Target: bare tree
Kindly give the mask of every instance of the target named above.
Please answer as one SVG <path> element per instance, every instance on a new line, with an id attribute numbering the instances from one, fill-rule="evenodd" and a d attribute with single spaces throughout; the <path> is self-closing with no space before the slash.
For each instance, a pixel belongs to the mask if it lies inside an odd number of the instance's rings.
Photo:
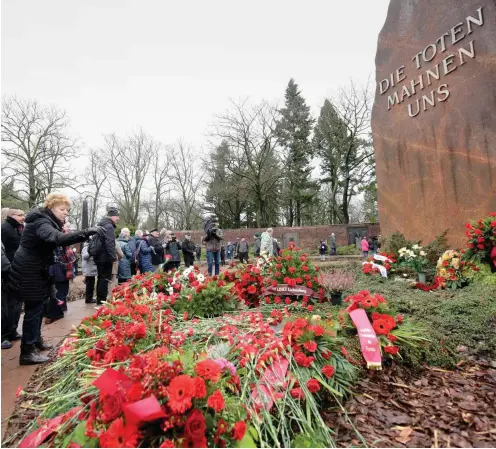
<path id="1" fill-rule="evenodd" d="M 152 169 L 154 189 L 151 197 L 152 199 L 149 204 L 154 206 L 153 208 L 149 208 L 149 212 L 153 217 L 154 227 L 158 229 L 161 218 L 166 211 L 166 194 L 170 189 L 172 181 L 170 177 L 171 159 L 171 148 L 160 145 L 157 147 L 155 155 L 152 162 Z"/>
<path id="2" fill-rule="evenodd" d="M 134 226 L 138 225 L 140 211 L 142 204 L 142 189 L 152 161 L 155 156 L 159 144 L 141 130 L 124 139 L 120 139 L 114 134 L 104 136 L 105 146 L 102 155 L 106 165 L 107 173 L 110 183 L 110 189 L 113 199 L 120 209 L 121 216 L 124 223 Z"/>
<path id="3" fill-rule="evenodd" d="M 232 109 L 224 114 L 217 116 L 212 135 L 225 141 L 231 150 L 227 166 L 228 170 L 240 179 L 245 179 L 253 194 L 256 206 L 256 219 L 258 227 L 269 225 L 274 219 L 269 216 L 270 209 L 268 202 L 276 197 L 277 190 L 280 177 L 280 162 L 275 150 L 278 142 L 275 130 L 276 126 L 276 109 L 265 102 L 259 105 L 249 107 L 246 101 L 238 103 L 232 102 Z"/>
<path id="4" fill-rule="evenodd" d="M 169 203 L 170 208 L 176 208 L 176 211 L 181 218 L 184 229 L 193 229 L 201 218 L 200 213 L 199 195 L 203 182 L 205 172 L 197 156 L 190 145 L 182 139 L 178 141 L 170 155 L 170 179 L 175 190 L 179 195 L 179 201 Z"/>
<path id="5" fill-rule="evenodd" d="M 107 163 L 105 159 L 102 155 L 102 152 L 97 150 L 91 150 L 89 154 L 89 163 L 85 171 L 86 187 L 85 198 L 90 198 L 91 200 L 89 204 L 89 225 L 93 227 L 96 223 L 98 210 L 100 209 L 105 190 L 104 189 L 104 185 L 108 182 L 107 171 Z"/>
<path id="6" fill-rule="evenodd" d="M 4 158 L 2 166 L 3 182 L 8 183 L 14 181 L 19 199 L 27 199 L 30 208 L 39 203 L 52 190 L 68 187 L 76 189 L 76 179 L 69 170 L 69 163 L 77 157 L 78 148 L 75 140 L 68 136 L 68 119 L 65 112 L 53 107 L 49 108 L 43 108 L 35 101 L 22 101 L 14 97 L 3 100 L 1 134 L 2 144 L 2 151 Z"/>
<path id="7" fill-rule="evenodd" d="M 76 229 L 81 229 L 82 219 L 82 214 L 84 197 L 81 195 L 71 199 L 72 203 L 69 215 L 70 222 L 74 223 Z"/>

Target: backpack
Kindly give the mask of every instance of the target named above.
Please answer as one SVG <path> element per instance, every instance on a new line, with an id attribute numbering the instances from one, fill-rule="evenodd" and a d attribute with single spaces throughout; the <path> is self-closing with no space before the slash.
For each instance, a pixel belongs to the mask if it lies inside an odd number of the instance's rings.
<path id="1" fill-rule="evenodd" d="M 101 238 L 99 234 L 97 233 L 92 236 L 89 241 L 88 248 L 88 254 L 93 257 L 97 256 L 103 249 L 103 243 Z"/>

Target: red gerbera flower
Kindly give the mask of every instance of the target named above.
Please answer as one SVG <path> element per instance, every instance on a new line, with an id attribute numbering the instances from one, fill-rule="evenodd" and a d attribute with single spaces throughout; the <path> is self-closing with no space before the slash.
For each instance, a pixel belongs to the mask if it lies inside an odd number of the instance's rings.
<path id="1" fill-rule="evenodd" d="M 385 335 L 389 334 L 392 328 L 389 322 L 382 318 L 377 320 L 373 321 L 373 327 L 374 331 L 378 334 Z"/>
<path id="2" fill-rule="evenodd" d="M 362 307 L 366 308 L 373 307 L 377 307 L 379 303 L 377 299 L 371 296 L 366 296 L 368 297 L 361 298 L 359 303 Z"/>
<path id="3" fill-rule="evenodd" d="M 221 375 L 221 369 L 217 363 L 212 360 L 208 359 L 198 363 L 195 367 L 195 371 L 198 376 L 202 377 L 207 380 L 211 380 L 213 382 L 219 382 Z"/>
<path id="4" fill-rule="evenodd" d="M 101 434 L 99 444 L 101 448 L 128 448 L 137 447 L 139 434 L 137 427 L 132 425 L 125 425 L 123 419 L 119 418 L 112 422 L 108 430 Z"/>
<path id="5" fill-rule="evenodd" d="M 399 351 L 399 348 L 395 346 L 385 346 L 384 349 L 385 352 L 392 355 L 396 355 Z"/>
<path id="6" fill-rule="evenodd" d="M 172 379 L 167 389 L 169 402 L 168 404 L 172 411 L 176 413 L 183 413 L 192 406 L 192 399 L 195 395 L 196 391 L 195 384 L 192 378 L 187 375 L 179 375 Z"/>

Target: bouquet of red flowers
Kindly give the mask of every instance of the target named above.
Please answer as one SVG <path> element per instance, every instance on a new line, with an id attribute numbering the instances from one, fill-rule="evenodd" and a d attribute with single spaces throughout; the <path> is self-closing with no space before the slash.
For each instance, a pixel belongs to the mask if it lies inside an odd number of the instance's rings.
<path id="1" fill-rule="evenodd" d="M 492 212 L 488 216 L 477 221 L 471 221 L 466 224 L 467 248 L 463 255 L 465 260 L 475 259 L 484 262 L 491 262 L 490 257 L 493 246 L 496 245 L 496 212 Z"/>
<path id="2" fill-rule="evenodd" d="M 238 269 L 234 275 L 234 291 L 241 301 L 248 307 L 257 307 L 260 305 L 260 301 L 265 289 L 264 284 L 265 282 L 264 278 L 261 274 L 261 269 L 258 267 L 251 264 L 243 265 Z"/>

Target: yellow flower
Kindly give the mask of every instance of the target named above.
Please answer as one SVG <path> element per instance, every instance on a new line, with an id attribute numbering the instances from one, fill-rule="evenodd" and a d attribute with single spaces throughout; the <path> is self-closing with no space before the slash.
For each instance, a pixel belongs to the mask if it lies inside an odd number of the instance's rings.
<path id="1" fill-rule="evenodd" d="M 451 266 L 456 269 L 458 269 L 460 265 L 460 259 L 458 258 L 453 258 L 451 262 Z"/>

